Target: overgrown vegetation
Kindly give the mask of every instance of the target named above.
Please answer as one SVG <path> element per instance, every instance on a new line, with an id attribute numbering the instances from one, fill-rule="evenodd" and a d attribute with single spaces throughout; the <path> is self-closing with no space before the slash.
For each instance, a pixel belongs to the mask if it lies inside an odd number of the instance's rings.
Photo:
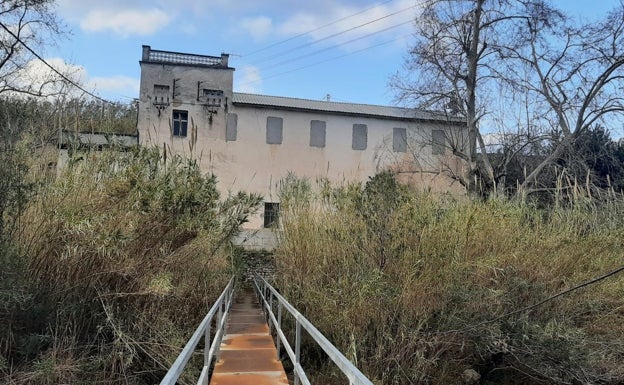
<path id="1" fill-rule="evenodd" d="M 17 106 L 21 101 L 2 103 L 2 149 L 0 156 L 4 165 L 0 185 L 2 227 L 0 233 L 0 342 L 0 382 L 11 384 L 101 383 L 144 384 L 158 382 L 236 269 L 230 241 L 246 218 L 257 209 L 261 197 L 243 193 L 221 198 L 217 190 L 215 176 L 205 176 L 194 161 L 160 153 L 157 149 L 139 148 L 122 152 L 114 151 L 76 152 L 64 168 L 49 171 L 47 157 L 53 162 L 58 155 L 38 134 L 45 133 L 47 120 L 41 119 L 40 110 L 31 110 L 33 118 Z"/>
<path id="2" fill-rule="evenodd" d="M 330 186 L 323 182 L 314 190 L 308 181 L 289 178 L 283 189 L 283 240 L 276 254 L 278 286 L 291 301 L 363 371 L 378 384 L 448 384 L 474 381 L 474 371 L 480 374 L 482 383 L 563 384 L 618 384 L 624 382 L 624 370 L 621 364 L 624 354 L 624 277 L 618 275 L 550 301 L 529 311 L 506 315 L 545 299 L 561 291 L 621 266 L 624 229 L 624 197 L 611 192 L 601 198 L 589 199 L 582 188 L 577 188 L 546 211 L 527 203 L 497 200 L 473 201 L 415 192 L 397 183 L 391 174 L 381 173 L 364 185 Z M 326 383 L 341 377 L 330 371 L 320 381 Z M 309 347 L 306 352 L 312 361 L 323 354 Z"/>

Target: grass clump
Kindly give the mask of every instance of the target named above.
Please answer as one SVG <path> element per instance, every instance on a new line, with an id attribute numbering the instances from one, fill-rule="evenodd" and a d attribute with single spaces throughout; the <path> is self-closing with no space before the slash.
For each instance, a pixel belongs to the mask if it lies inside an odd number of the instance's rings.
<path id="1" fill-rule="evenodd" d="M 504 200 L 472 201 L 414 191 L 397 183 L 391 174 L 383 173 L 371 178 L 365 185 L 331 186 L 323 182 L 314 190 L 309 182 L 290 179 L 283 190 L 283 237 L 276 254 L 278 287 L 327 337 L 371 378 L 378 384 L 445 384 L 466 381 L 466 371 L 471 370 L 479 374 L 483 383 L 537 383 L 560 384 L 587 383 L 615 384 L 624 381 L 621 362 L 624 355 L 624 277 L 616 276 L 548 302 L 529 311 L 508 314 L 541 301 L 556 293 L 621 266 L 624 226 L 624 198 L 616 196 L 601 202 L 580 201 L 549 209 L 539 209 L 529 204 Z M 307 348 L 308 356 L 323 355 L 312 347 Z"/>
<path id="2" fill-rule="evenodd" d="M 9 384 L 81 383 L 112 383 L 137 384 L 158 382 L 234 272 L 230 241 L 246 218 L 258 208 L 260 196 L 241 193 L 221 198 L 217 190 L 215 177 L 203 175 L 194 161 L 174 156 L 166 160 L 157 149 L 137 148 L 125 153 L 110 151 L 79 154 L 55 179 L 43 187 L 31 200 L 21 216 L 12 242 L 19 266 L 14 269 L 24 288 L 23 306 L 13 306 L 2 321 L 8 326 L 7 333 L 1 337 L 0 368 Z M 183 378 L 181 383 L 192 382 Z"/>

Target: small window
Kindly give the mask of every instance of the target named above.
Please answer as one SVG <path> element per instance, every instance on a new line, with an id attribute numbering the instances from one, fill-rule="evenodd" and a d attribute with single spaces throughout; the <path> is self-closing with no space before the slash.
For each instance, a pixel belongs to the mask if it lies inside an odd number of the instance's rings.
<path id="1" fill-rule="evenodd" d="M 326 132 L 326 122 L 318 120 L 311 120 L 310 125 L 310 146 L 312 147 L 325 148 Z"/>
<path id="2" fill-rule="evenodd" d="M 279 217 L 279 203 L 273 202 L 264 202 L 264 228 L 276 227 L 278 225 Z"/>
<path id="3" fill-rule="evenodd" d="M 407 152 L 407 137 L 406 128 L 393 128 L 393 152 Z"/>
<path id="4" fill-rule="evenodd" d="M 237 139 L 237 114 L 232 113 L 228 113 L 227 115 L 226 126 L 226 133 L 225 137 L 226 141 L 236 141 Z"/>
<path id="5" fill-rule="evenodd" d="M 442 155 L 445 153 L 446 145 L 446 136 L 444 130 L 432 130 L 432 155 Z"/>
<path id="6" fill-rule="evenodd" d="M 209 106 L 220 107 L 222 103 L 223 94 L 223 90 L 206 89 L 202 89 L 200 94 L 198 96 L 198 100 L 203 103 Z"/>
<path id="7" fill-rule="evenodd" d="M 173 136 L 187 137 L 188 117 L 188 111 L 178 110 L 173 110 Z"/>
<path id="8" fill-rule="evenodd" d="M 279 117 L 267 117 L 266 136 L 266 144 L 282 144 L 282 137 L 283 119 Z"/>
<path id="9" fill-rule="evenodd" d="M 168 104 L 169 102 L 169 93 L 170 87 L 167 85 L 161 85 L 155 84 L 154 87 L 154 97 L 153 102 L 156 104 Z"/>
<path id="10" fill-rule="evenodd" d="M 352 134 L 352 150 L 366 150 L 367 146 L 367 125 L 363 124 L 354 124 Z"/>

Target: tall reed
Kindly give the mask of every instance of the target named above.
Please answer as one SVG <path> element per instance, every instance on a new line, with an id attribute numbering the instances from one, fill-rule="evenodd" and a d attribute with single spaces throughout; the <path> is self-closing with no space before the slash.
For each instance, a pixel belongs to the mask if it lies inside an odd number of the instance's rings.
<path id="1" fill-rule="evenodd" d="M 624 226 L 624 199 L 617 194 L 599 202 L 586 196 L 551 209 L 539 209 L 529 204 L 499 199 L 476 201 L 414 191 L 397 183 L 391 174 L 383 173 L 372 178 L 364 185 L 331 186 L 326 181 L 313 186 L 309 181 L 289 180 L 283 189 L 284 212 L 282 216 L 283 236 L 276 254 L 278 287 L 344 352 L 378 384 L 444 384 L 465 382 L 466 371 L 474 370 L 490 383 L 597 383 L 614 384 L 624 382 L 624 370 L 621 362 L 624 352 L 624 277 L 616 276 L 568 294 L 529 311 L 507 314 L 539 302 L 560 291 L 621 266 Z M 308 346 L 307 355 L 318 356 L 320 352 Z"/>

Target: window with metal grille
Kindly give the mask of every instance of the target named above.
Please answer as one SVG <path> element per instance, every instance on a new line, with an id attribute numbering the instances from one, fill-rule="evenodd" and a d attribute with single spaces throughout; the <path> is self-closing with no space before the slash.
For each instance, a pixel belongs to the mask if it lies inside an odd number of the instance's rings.
<path id="1" fill-rule="evenodd" d="M 279 217 L 279 203 L 273 202 L 264 202 L 264 228 L 276 227 L 278 225 Z"/>
<path id="2" fill-rule="evenodd" d="M 173 136 L 187 137 L 188 119 L 188 111 L 180 110 L 173 110 Z"/>

